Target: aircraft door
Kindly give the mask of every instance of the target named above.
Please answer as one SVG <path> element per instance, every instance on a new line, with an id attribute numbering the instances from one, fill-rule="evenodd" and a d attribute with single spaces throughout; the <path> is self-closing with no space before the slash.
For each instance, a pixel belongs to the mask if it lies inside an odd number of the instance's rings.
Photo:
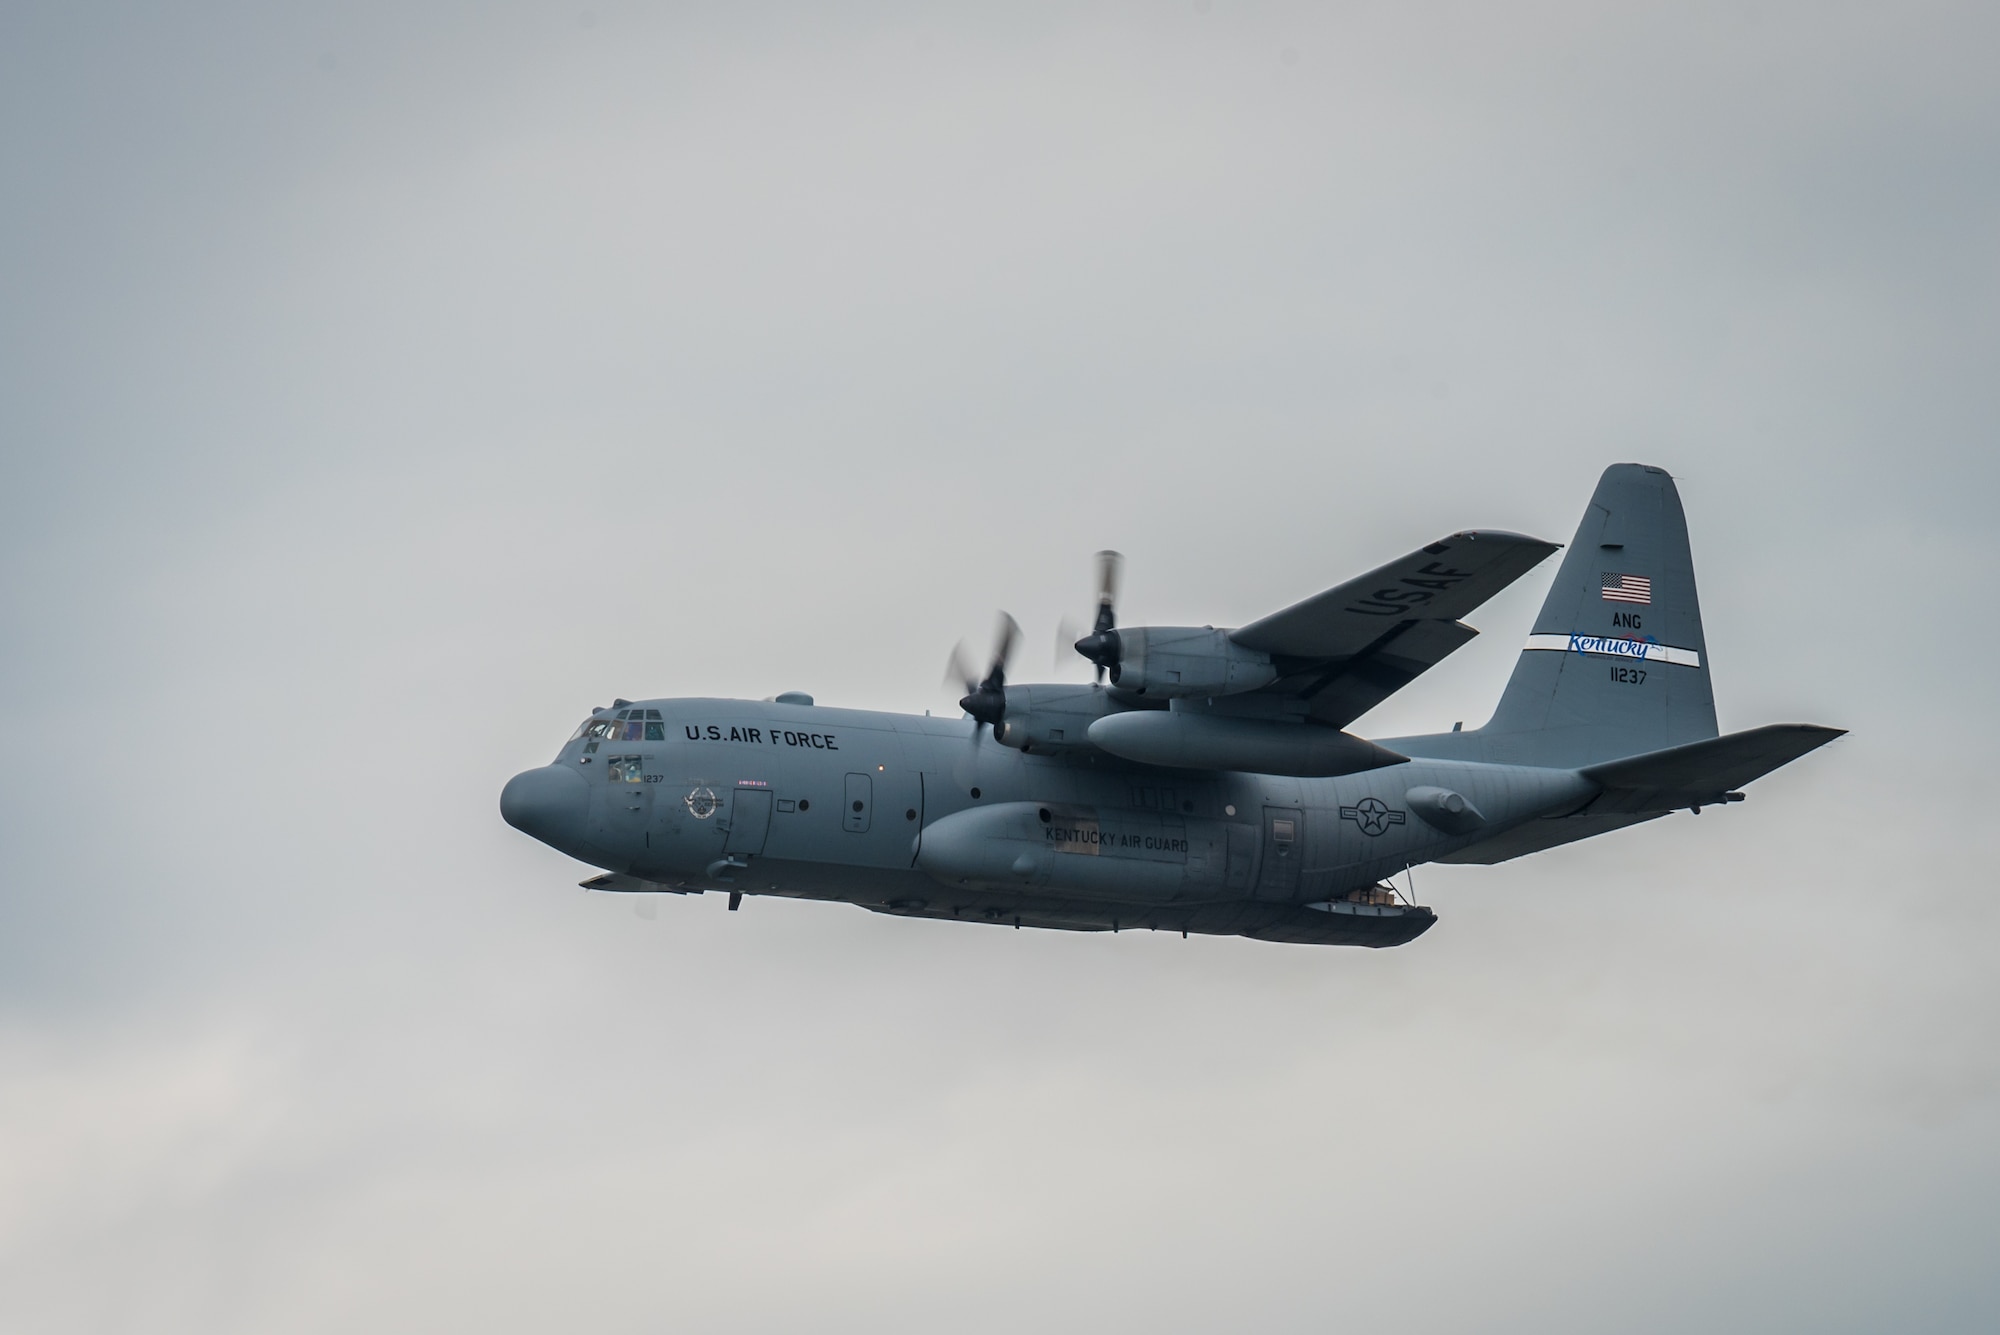
<path id="1" fill-rule="evenodd" d="M 734 790 L 723 853 L 753 856 L 763 853 L 773 808 L 773 793 L 768 787 L 740 786 Z"/>
<path id="2" fill-rule="evenodd" d="M 873 799 L 873 789 L 872 776 L 864 773 L 848 773 L 845 778 L 845 803 L 843 809 L 843 827 L 847 832 L 864 833 L 869 830 Z"/>
<path id="3" fill-rule="evenodd" d="M 1296 896 L 1304 853 L 1303 814 L 1298 808 L 1264 807 L 1262 849 L 1256 895 L 1260 899 L 1288 901 Z"/>

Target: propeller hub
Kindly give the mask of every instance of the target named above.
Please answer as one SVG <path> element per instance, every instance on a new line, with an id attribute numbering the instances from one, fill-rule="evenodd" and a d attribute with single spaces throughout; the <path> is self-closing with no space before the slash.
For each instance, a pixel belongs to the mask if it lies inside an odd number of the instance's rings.
<path id="1" fill-rule="evenodd" d="M 1116 668 L 1122 656 L 1122 647 L 1117 631 L 1104 628 L 1076 641 L 1074 647 L 1079 654 L 1100 668 Z"/>
<path id="2" fill-rule="evenodd" d="M 959 702 L 961 707 L 975 722 L 973 735 L 976 742 L 980 726 L 991 726 L 998 737 L 1005 716 L 1006 706 L 1005 686 L 1007 665 L 1019 640 L 1020 628 L 1012 617 L 1003 612 L 999 618 L 994 649 L 989 668 L 983 678 L 974 676 L 965 661 L 962 643 L 953 653 L 948 678 L 962 681 L 966 692 Z"/>
<path id="3" fill-rule="evenodd" d="M 994 689 L 983 686 L 961 698 L 959 702 L 961 709 L 979 724 L 998 725 L 1005 716 L 1005 698 L 1004 689 Z"/>

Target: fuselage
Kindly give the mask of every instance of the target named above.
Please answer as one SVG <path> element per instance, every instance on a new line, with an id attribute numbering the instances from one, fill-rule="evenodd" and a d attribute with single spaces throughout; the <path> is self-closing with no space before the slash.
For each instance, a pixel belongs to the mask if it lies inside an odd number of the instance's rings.
<path id="1" fill-rule="evenodd" d="M 1572 771 L 1424 758 L 1361 773 L 1321 779 L 1141 766 L 1092 751 L 1027 754 L 977 734 L 969 720 L 764 701 L 666 698 L 599 711 L 546 767 L 516 776 L 502 797 L 503 814 L 521 830 L 613 876 L 605 888 L 769 895 L 844 901 L 899 914 L 1082 929 L 1132 927 L 1394 945 L 1429 926 L 1429 912 L 1386 903 L 1377 883 L 1406 868 L 1450 854 L 1525 822 L 1574 810 L 1596 787 Z"/>
<path id="2" fill-rule="evenodd" d="M 1011 684 L 1005 670 L 1019 627 L 1005 616 L 984 678 L 958 663 L 967 718 L 941 718 L 820 707 L 800 692 L 761 702 L 714 699 L 623 701 L 594 712 L 554 762 L 511 779 L 500 804 L 509 823 L 597 868 L 588 887 L 624 891 L 770 895 L 850 902 L 877 912 L 1079 930 L 1142 928 L 1319 944 L 1398 945 L 1436 920 L 1385 882 L 1406 868 L 1432 861 L 1493 864 L 1684 811 L 1741 802 L 1743 785 L 1831 741 L 1840 729 L 1789 723 L 1720 734 L 1684 514 L 1670 474 L 1654 465 L 1613 464 L 1604 471 L 1490 719 L 1474 730 L 1370 741 L 1347 730 L 1478 632 L 1462 619 L 1559 547 L 1497 528 L 1461 531 L 1238 628 L 1119 624 L 1115 615 L 1116 557 L 1101 552 L 1099 620 L 1076 649 L 1100 669 L 1099 684 Z"/>

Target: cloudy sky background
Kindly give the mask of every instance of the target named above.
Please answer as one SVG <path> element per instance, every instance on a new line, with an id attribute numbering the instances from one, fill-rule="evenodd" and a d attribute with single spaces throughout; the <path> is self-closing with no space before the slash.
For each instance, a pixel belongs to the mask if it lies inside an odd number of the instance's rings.
<path id="1" fill-rule="evenodd" d="M 1989 1330 L 2000 1317 L 2000 1078 L 1992 539 L 2000 352 L 2000 19 L 1981 5 L 1213 5 L 886 7 L 12 5 L 0 24 L 0 931 L 0 1328 L 25 1332 L 1053 1330 Z M 1411 948 L 1375 953 L 1130 934 L 1101 938 L 886 920 L 844 906 L 670 899 L 651 921 L 497 819 L 498 789 L 610 697 L 807 690 L 843 706 L 950 710 L 943 660 L 1007 606 L 1027 629 L 1021 672 L 1050 672 L 1058 617 L 1088 614 L 1091 551 L 1128 553 L 1127 619 L 1238 624 L 1456 528 L 1493 525 L 1567 541 L 1601 467 L 1630 458 L 1670 468 L 1689 511 L 1724 728 L 1825 721 L 1854 735 L 1754 787 L 1748 803 L 1495 867 L 1418 870 L 1441 924 Z M 1488 633 L 1361 725 L 1381 735 L 1486 718 L 1554 564 L 1472 618 Z"/>

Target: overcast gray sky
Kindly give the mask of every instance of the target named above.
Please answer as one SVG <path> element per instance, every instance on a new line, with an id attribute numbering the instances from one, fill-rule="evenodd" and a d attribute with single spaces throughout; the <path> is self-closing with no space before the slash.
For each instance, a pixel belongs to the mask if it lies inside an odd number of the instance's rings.
<path id="1" fill-rule="evenodd" d="M 2000 18 L 1983 4 L 647 6 L 591 4 L 10 6 L 0 13 L 0 771 L 0 1328 L 20 1332 L 519 1331 L 1987 1331 L 2000 1322 L 2000 970 L 1995 970 L 1994 425 L 2000 402 Z M 1503 526 L 1566 542 L 1602 466 L 1634 458 L 1675 472 L 1689 513 L 1724 728 L 1824 721 L 1854 734 L 1754 787 L 1750 802 L 1490 868 L 1419 869 L 1440 926 L 1394 952 L 983 930 L 809 904 L 672 899 L 651 921 L 497 819 L 497 790 L 610 697 L 807 690 L 843 706 L 948 710 L 944 657 L 1006 606 L 1025 624 L 1024 673 L 1050 672 L 1058 617 L 1088 614 L 1091 551 L 1128 553 L 1127 619 L 1238 624 L 1456 528 Z M 1487 717 L 1553 566 L 1475 616 L 1486 635 L 1361 724 L 1382 735 Z"/>

